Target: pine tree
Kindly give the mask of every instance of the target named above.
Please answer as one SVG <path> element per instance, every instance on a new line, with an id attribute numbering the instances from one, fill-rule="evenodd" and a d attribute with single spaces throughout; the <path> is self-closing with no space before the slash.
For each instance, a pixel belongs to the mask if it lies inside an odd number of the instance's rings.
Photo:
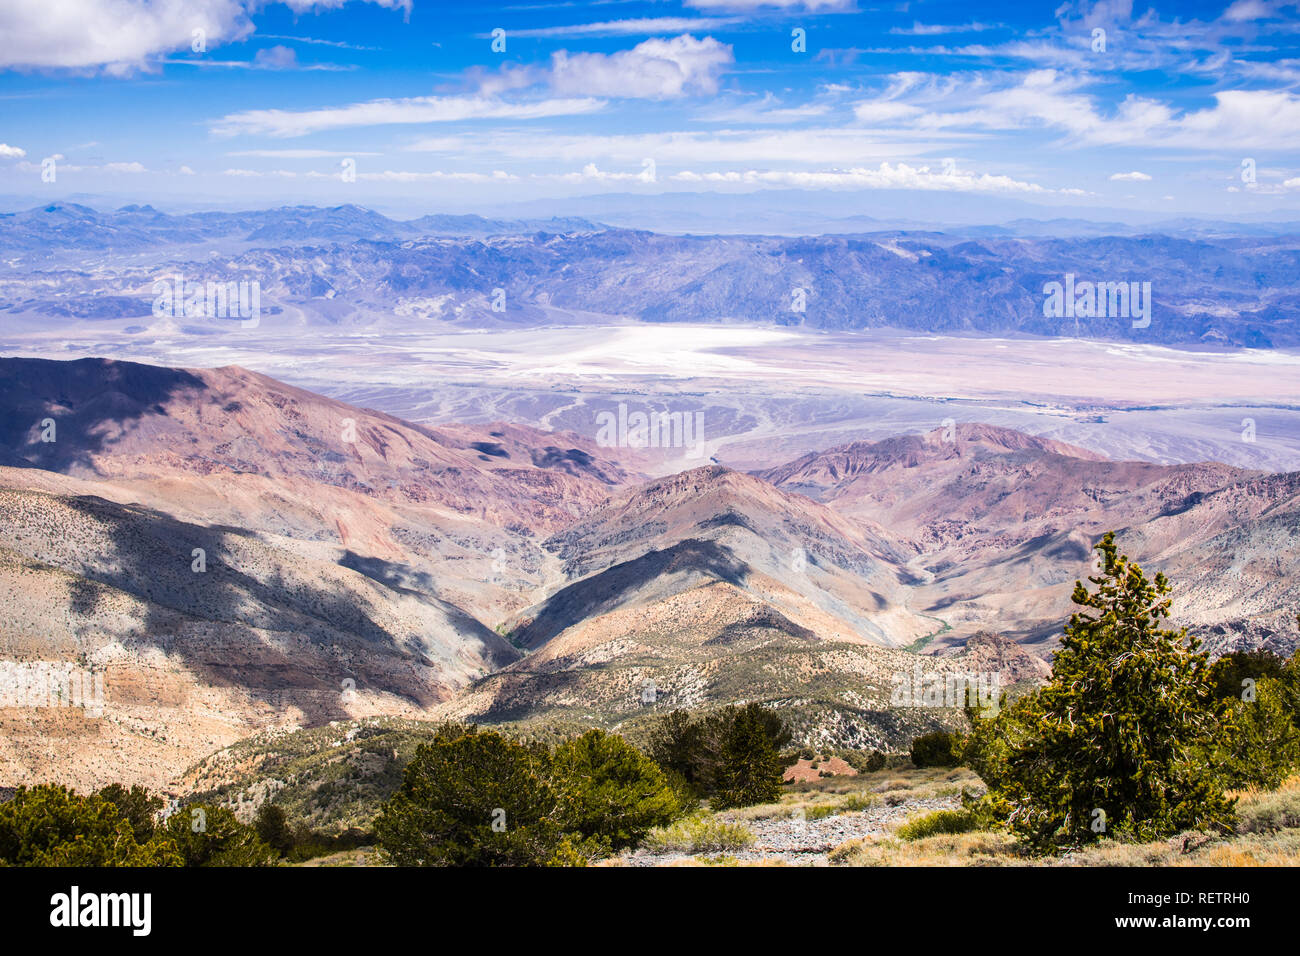
<path id="1" fill-rule="evenodd" d="M 1039 847 L 1075 845 L 1105 836 L 1148 840 L 1190 829 L 1228 828 L 1233 820 L 1232 802 L 1224 796 L 1220 777 L 1203 757 L 1219 727 L 1214 715 L 1214 685 L 1207 658 L 1183 630 L 1164 630 L 1160 623 L 1170 615 L 1169 583 L 1161 573 L 1152 582 L 1120 552 L 1109 532 L 1096 547 L 1101 557 L 1101 574 L 1088 578 L 1095 591 L 1077 581 L 1072 600 L 1083 609 L 1072 615 L 1054 660 L 1051 683 L 997 718 L 1002 725 L 991 736 L 1005 745 L 1005 762 L 990 772 L 991 802 L 1007 814 L 1011 827 Z"/>
<path id="2" fill-rule="evenodd" d="M 756 703 L 726 711 L 728 722 L 720 741 L 719 758 L 714 775 L 717 790 L 711 805 L 719 809 L 773 802 L 780 798 L 784 765 L 778 748 L 791 738 L 777 715 Z"/>
<path id="3" fill-rule="evenodd" d="M 402 786 L 383 807 L 375 825 L 376 836 L 389 861 L 399 866 L 528 866 L 579 864 L 583 861 L 557 819 L 558 798 L 550 782 L 550 753 L 544 745 L 526 745 L 493 731 L 450 725 L 440 728 L 432 743 L 422 744 L 406 768 Z"/>

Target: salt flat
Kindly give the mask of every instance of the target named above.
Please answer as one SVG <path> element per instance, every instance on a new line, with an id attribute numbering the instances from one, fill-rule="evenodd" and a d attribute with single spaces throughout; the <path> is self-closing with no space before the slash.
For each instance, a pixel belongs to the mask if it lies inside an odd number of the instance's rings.
<path id="1" fill-rule="evenodd" d="M 834 334 L 787 327 L 616 323 L 605 325 L 467 331 L 445 327 L 398 331 L 362 326 L 305 329 L 270 317 L 255 329 L 182 330 L 157 328 L 135 335 L 94 322 L 49 333 L 6 334 L 0 344 L 6 354 L 65 358 L 98 355 L 176 366 L 240 365 L 325 394 L 421 422 L 511 420 L 595 436 L 598 412 L 624 404 L 659 411 L 703 412 L 712 456 L 735 467 L 758 468 L 840 442 L 940 427 L 947 421 L 986 421 L 1080 444 L 1113 456 L 1169 462 L 1212 459 L 1268 470 L 1300 470 L 1300 352 L 1279 350 L 1196 351 L 1080 339 L 1004 338 L 918 335 L 886 330 Z M 668 451 L 660 467 L 668 471 L 697 463 Z"/>

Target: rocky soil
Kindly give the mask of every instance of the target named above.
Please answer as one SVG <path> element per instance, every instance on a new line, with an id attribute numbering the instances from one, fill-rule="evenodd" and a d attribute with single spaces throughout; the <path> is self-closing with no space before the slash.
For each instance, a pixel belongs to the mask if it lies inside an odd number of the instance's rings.
<path id="1" fill-rule="evenodd" d="M 814 820 L 802 820 L 792 813 L 756 820 L 744 820 L 744 813 L 721 813 L 719 819 L 742 823 L 755 836 L 755 843 L 744 849 L 691 854 L 682 852 L 656 853 L 642 847 L 621 857 L 620 862 L 633 866 L 655 866 L 679 864 L 694 859 L 725 857 L 743 863 L 762 863 L 804 866 L 828 866 L 828 852 L 849 840 L 882 836 L 913 815 L 958 807 L 959 800 L 956 796 L 911 799 L 893 806 L 884 804 Z"/>

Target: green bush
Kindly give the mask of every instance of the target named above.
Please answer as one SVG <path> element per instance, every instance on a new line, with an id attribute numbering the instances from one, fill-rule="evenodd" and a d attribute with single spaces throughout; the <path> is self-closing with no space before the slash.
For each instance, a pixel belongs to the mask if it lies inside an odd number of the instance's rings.
<path id="1" fill-rule="evenodd" d="M 230 808 L 197 803 L 188 805 L 169 816 L 162 829 L 181 853 L 186 866 L 199 867 L 243 867 L 272 865 L 278 860 L 278 853 L 260 839 L 254 827 L 241 823 Z"/>
<path id="2" fill-rule="evenodd" d="M 618 736 L 595 729 L 556 747 L 551 761 L 551 777 L 559 803 L 558 816 L 565 829 L 580 835 L 590 852 L 607 852 L 634 846 L 654 827 L 668 824 L 682 813 L 682 807 L 678 797 L 656 764 Z"/>
<path id="3" fill-rule="evenodd" d="M 1241 808 L 1238 813 L 1237 832 L 1242 833 L 1267 833 L 1285 829 L 1300 828 L 1300 789 L 1290 789 L 1262 795 Z"/>
<path id="4" fill-rule="evenodd" d="M 0 805 L 0 866 L 66 866 L 89 867 L 146 866 L 179 866 L 183 861 L 175 846 L 166 838 L 154 837 L 142 844 L 137 841 L 133 824 L 112 801 L 98 795 L 84 796 L 58 785 L 39 785 L 33 788 L 19 787 L 11 799 Z"/>
<path id="5" fill-rule="evenodd" d="M 919 768 L 926 767 L 954 767 L 961 764 L 965 741 L 962 735 L 945 731 L 937 731 L 914 738 L 911 747 L 911 757 L 913 764 Z"/>
<path id="6" fill-rule="evenodd" d="M 689 854 L 743 849 L 755 843 L 755 836 L 743 825 L 725 821 L 706 813 L 699 813 L 678 821 L 670 826 L 652 831 L 645 841 L 645 846 L 653 852 L 662 853 L 679 852 Z"/>
<path id="7" fill-rule="evenodd" d="M 1213 664 L 1209 676 L 1213 683 L 1215 697 L 1221 700 L 1241 699 L 1248 680 L 1257 682 L 1262 679 L 1277 679 L 1282 677 L 1285 671 L 1286 659 L 1266 649 L 1233 651 L 1222 656 Z"/>
<path id="8" fill-rule="evenodd" d="M 323 833 L 300 825 L 293 833 L 293 844 L 286 857 L 289 862 L 298 863 L 336 853 L 373 845 L 375 841 L 374 835 L 354 828 L 337 834 Z"/>
<path id="9" fill-rule="evenodd" d="M 1283 683 L 1277 679 L 1261 678 L 1240 697 L 1230 697 L 1223 702 L 1224 711 L 1220 720 L 1220 731 L 1207 757 L 1221 770 L 1225 785 L 1231 788 L 1250 788 L 1275 789 L 1300 763 L 1300 731 L 1295 726 L 1293 713 L 1288 704 Z"/>
<path id="10" fill-rule="evenodd" d="M 911 841 L 941 834 L 958 834 L 972 832 L 981 829 L 980 815 L 969 809 L 960 810 L 939 810 L 907 821 L 898 828 L 897 834 L 900 839 Z"/>

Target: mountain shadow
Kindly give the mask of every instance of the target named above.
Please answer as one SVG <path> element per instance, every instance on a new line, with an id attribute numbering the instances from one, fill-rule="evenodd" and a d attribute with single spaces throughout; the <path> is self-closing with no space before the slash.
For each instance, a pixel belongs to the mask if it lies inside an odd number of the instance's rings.
<path id="1" fill-rule="evenodd" d="M 78 469 L 94 471 L 93 456 L 111 445 L 114 437 L 147 414 L 166 415 L 167 404 L 182 392 L 204 392 L 208 386 L 198 377 L 184 370 L 97 358 L 68 361 L 0 357 L 0 463 L 18 467 L 34 467 L 64 473 Z M 53 421 L 53 441 L 45 440 L 47 419 Z"/>
<path id="2" fill-rule="evenodd" d="M 535 649 L 576 623 L 625 606 L 634 591 L 677 588 L 661 579 L 674 574 L 685 574 L 701 579 L 717 579 L 742 588 L 751 570 L 748 565 L 734 556 L 730 550 L 712 541 L 690 538 L 666 549 L 651 551 L 635 559 L 618 564 L 567 586 L 546 600 L 537 614 L 514 631 L 512 638 L 516 645 Z"/>

